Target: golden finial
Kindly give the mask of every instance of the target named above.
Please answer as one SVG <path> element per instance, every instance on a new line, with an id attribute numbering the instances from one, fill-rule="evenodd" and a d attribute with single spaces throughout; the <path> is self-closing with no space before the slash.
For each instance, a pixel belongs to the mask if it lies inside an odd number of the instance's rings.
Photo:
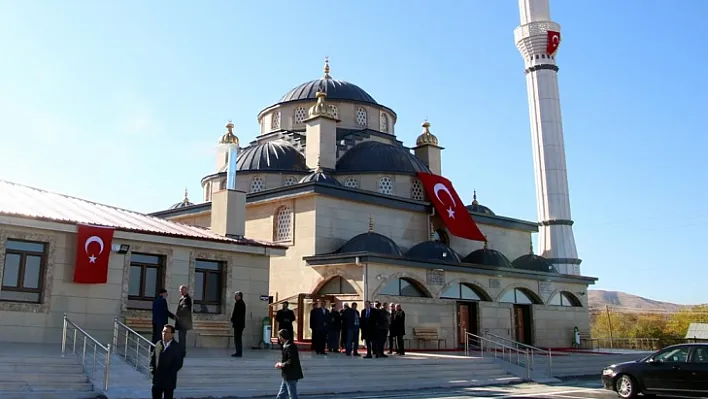
<path id="1" fill-rule="evenodd" d="M 488 249 L 489 245 L 488 246 L 488 241 L 486 235 L 484 235 L 485 238 L 484 245 L 483 249 L 486 250 Z"/>
<path id="2" fill-rule="evenodd" d="M 370 213 L 369 222 L 369 233 L 373 232 L 374 230 L 374 224 L 373 217 Z"/>
<path id="3" fill-rule="evenodd" d="M 317 160 L 316 167 L 315 171 L 317 172 L 321 172 L 322 171 L 321 162 L 321 157 L 322 156 L 318 155 Z"/>
<path id="4" fill-rule="evenodd" d="M 219 144 L 234 144 L 238 146 L 239 142 L 239 140 L 237 136 L 233 133 L 234 125 L 231 121 L 230 119 L 229 122 L 224 126 L 227 128 L 227 132 L 224 133 L 219 141 Z"/>
<path id="5" fill-rule="evenodd" d="M 183 201 L 186 205 L 186 203 L 189 203 L 188 195 L 188 191 L 187 187 L 185 187 L 184 194 L 184 199 Z"/>
<path id="6" fill-rule="evenodd" d="M 317 100 L 316 104 L 311 107 L 308 112 L 309 117 L 312 118 L 318 116 L 323 116 L 332 119 L 336 119 L 331 113 L 325 101 L 327 95 L 325 91 L 320 88 L 317 92 L 316 95 Z"/>
<path id="7" fill-rule="evenodd" d="M 423 131 L 418 137 L 416 141 L 416 145 L 420 146 L 421 145 L 433 145 L 438 146 L 439 142 L 437 137 L 431 133 L 429 129 L 431 125 L 426 119 L 421 125 L 423 127 Z"/>
<path id="8" fill-rule="evenodd" d="M 533 243 L 532 237 L 530 237 L 530 254 L 532 255 L 534 254 Z"/>
<path id="9" fill-rule="evenodd" d="M 479 205 L 479 202 L 477 200 L 476 190 L 473 190 L 473 198 L 472 205 L 477 206 Z"/>
<path id="10" fill-rule="evenodd" d="M 324 72 L 324 78 L 327 79 L 331 79 L 330 73 L 329 58 L 328 56 L 325 57 Z"/>

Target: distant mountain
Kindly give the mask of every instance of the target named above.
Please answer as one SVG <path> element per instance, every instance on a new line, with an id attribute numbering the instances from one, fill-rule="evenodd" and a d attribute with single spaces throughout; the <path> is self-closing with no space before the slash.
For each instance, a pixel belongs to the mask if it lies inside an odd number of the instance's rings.
<path id="1" fill-rule="evenodd" d="M 673 312 L 692 307 L 688 305 L 682 305 L 666 302 L 657 301 L 639 296 L 617 291 L 593 290 L 588 290 L 589 308 L 603 308 L 610 305 L 610 308 L 623 308 L 629 310 L 635 309 L 656 310 L 669 312 Z"/>

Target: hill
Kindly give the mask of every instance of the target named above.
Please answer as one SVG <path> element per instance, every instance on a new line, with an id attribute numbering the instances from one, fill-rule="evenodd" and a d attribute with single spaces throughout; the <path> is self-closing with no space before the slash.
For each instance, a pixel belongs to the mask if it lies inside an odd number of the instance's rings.
<path id="1" fill-rule="evenodd" d="M 675 312 L 686 308 L 690 308 L 690 306 L 652 300 L 647 298 L 618 291 L 592 290 L 588 290 L 589 308 L 605 308 L 605 306 L 610 306 L 610 308 L 624 308 L 628 310 L 638 309 L 647 310 L 655 310 L 665 312 Z"/>

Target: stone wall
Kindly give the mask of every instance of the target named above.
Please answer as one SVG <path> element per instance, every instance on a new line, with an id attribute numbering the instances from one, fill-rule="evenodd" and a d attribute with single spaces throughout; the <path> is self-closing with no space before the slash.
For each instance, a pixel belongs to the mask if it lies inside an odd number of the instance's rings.
<path id="1" fill-rule="evenodd" d="M 565 348 L 570 347 L 573 339 L 573 328 L 577 326 L 581 332 L 590 332 L 590 320 L 587 308 L 538 305 L 533 305 L 534 333 L 536 347 Z"/>

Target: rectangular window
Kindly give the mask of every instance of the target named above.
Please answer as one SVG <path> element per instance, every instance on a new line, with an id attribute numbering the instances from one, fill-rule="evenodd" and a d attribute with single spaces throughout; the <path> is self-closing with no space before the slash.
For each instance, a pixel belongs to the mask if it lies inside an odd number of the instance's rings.
<path id="1" fill-rule="evenodd" d="M 8 239 L 6 242 L 6 247 L 3 278 L 2 279 L 2 288 L 0 291 L 0 300 L 7 301 L 37 303 L 41 303 L 42 297 L 43 281 L 46 265 L 46 254 L 47 244 L 43 243 Z"/>
<path id="2" fill-rule="evenodd" d="M 223 262 L 196 259 L 195 271 L 194 304 L 193 309 L 194 313 L 215 313 L 220 314 L 222 311 L 223 299 L 223 287 L 224 281 L 223 276 L 224 266 Z"/>
<path id="3" fill-rule="evenodd" d="M 164 257 L 159 255 L 132 253 L 129 274 L 128 307 L 134 309 L 152 309 L 152 302 L 156 296 L 159 289 L 163 288 L 164 282 Z"/>

